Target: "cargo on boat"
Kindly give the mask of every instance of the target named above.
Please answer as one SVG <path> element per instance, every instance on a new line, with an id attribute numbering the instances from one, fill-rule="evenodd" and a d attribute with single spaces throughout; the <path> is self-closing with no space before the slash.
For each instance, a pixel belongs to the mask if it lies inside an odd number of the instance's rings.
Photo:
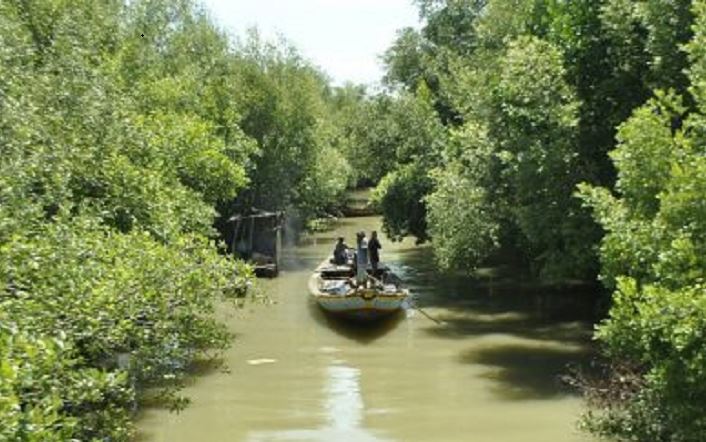
<path id="1" fill-rule="evenodd" d="M 402 309 L 405 301 L 409 298 L 409 290 L 402 288 L 402 281 L 384 264 L 379 265 L 376 271 L 368 267 L 368 281 L 363 285 L 357 285 L 355 278 L 355 270 L 351 264 L 335 265 L 328 258 L 316 268 L 309 280 L 309 291 L 319 306 L 326 312 L 334 315 L 356 320 L 375 320 L 394 314 Z"/>

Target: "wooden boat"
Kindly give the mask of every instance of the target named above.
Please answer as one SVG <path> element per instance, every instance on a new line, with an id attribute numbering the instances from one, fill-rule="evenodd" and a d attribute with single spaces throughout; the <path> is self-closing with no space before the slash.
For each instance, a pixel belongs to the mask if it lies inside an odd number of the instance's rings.
<path id="1" fill-rule="evenodd" d="M 379 319 L 399 311 L 409 296 L 409 291 L 401 287 L 401 281 L 388 267 L 381 264 L 374 276 L 372 268 L 368 267 L 368 281 L 364 287 L 355 287 L 355 274 L 352 265 L 334 265 L 327 259 L 317 267 L 309 280 L 309 291 L 320 307 L 328 313 L 350 319 L 367 321 Z"/>

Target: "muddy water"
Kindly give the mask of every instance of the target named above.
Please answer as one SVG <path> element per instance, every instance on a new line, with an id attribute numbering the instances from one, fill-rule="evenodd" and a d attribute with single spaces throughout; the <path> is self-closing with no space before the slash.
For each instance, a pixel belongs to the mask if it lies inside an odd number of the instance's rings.
<path id="1" fill-rule="evenodd" d="M 343 220 L 332 232 L 316 235 L 299 247 L 286 251 L 285 270 L 279 278 L 262 283 L 274 304 L 252 304 L 228 319 L 238 339 L 225 357 L 230 371 L 217 370 L 197 377 L 185 391 L 194 403 L 179 415 L 158 409 L 145 410 L 139 422 L 139 440 L 156 442 L 207 441 L 383 441 L 566 442 L 591 440 L 574 429 L 581 410 L 580 399 L 562 386 L 558 379 L 567 364 L 582 362 L 587 357 L 590 328 L 585 315 L 591 303 L 581 306 L 578 288 L 569 303 L 567 294 L 523 286 L 511 275 L 488 273 L 487 279 L 443 278 L 432 271 L 428 249 L 409 242 L 394 244 L 384 240 L 383 259 L 403 276 L 427 314 L 444 323 L 440 324 L 412 309 L 373 329 L 349 326 L 327 318 L 309 301 L 306 288 L 310 272 L 330 250 L 337 235 L 345 236 L 351 242 L 355 231 L 379 229 L 378 217 Z"/>

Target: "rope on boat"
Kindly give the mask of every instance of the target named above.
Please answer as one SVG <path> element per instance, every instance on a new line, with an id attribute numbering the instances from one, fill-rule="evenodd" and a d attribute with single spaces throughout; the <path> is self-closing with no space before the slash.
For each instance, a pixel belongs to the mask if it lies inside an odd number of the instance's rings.
<path id="1" fill-rule="evenodd" d="M 440 320 L 433 317 L 420 308 L 415 306 L 411 306 L 418 311 L 423 315 L 437 324 L 442 326 L 446 324 L 446 323 Z"/>
<path id="2" fill-rule="evenodd" d="M 409 304 L 408 302 L 409 307 L 419 312 L 424 316 L 438 325 L 443 326 L 447 325 L 446 324 L 445 322 L 436 318 L 435 318 L 429 314 L 420 307 L 418 307 L 414 301 L 414 299 L 410 299 Z"/>

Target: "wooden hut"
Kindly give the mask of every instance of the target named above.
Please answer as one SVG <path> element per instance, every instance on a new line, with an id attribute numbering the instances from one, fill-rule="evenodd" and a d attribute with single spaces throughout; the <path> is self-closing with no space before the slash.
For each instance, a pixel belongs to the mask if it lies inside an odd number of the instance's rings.
<path id="1" fill-rule="evenodd" d="M 231 252 L 237 257 L 245 260 L 254 265 L 256 275 L 263 277 L 276 277 L 280 268 L 280 257 L 282 245 L 282 228 L 284 216 L 283 212 L 269 212 L 253 208 L 246 213 L 233 215 L 228 221 L 233 224 L 233 235 L 231 245 Z"/>

